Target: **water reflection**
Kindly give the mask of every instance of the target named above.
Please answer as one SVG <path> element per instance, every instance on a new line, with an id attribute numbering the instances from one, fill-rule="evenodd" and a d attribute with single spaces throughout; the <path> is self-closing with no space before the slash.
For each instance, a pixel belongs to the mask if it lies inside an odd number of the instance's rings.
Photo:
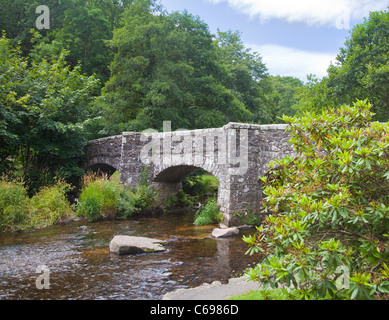
<path id="1" fill-rule="evenodd" d="M 247 248 L 241 237 L 220 240 L 210 239 L 210 233 L 215 226 L 197 227 L 192 224 L 193 213 L 179 213 L 171 214 L 167 213 L 157 217 L 141 217 L 135 220 L 94 223 L 79 222 L 61 226 L 56 226 L 30 233 L 0 235 L 0 299 L 161 299 L 165 293 L 181 288 L 197 286 L 203 283 L 218 280 L 224 282 L 242 272 L 248 264 L 256 262 L 257 258 L 243 255 Z M 130 256 L 118 256 L 110 254 L 108 247 L 110 240 L 117 234 L 151 237 L 165 240 L 168 252 Z M 36 268 L 41 265 L 50 267 L 50 290 L 37 290 L 35 283 L 37 277 Z"/>

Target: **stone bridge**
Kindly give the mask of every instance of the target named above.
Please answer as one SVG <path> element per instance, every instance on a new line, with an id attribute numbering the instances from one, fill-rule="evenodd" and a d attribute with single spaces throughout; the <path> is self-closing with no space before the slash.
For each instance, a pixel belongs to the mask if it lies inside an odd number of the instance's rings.
<path id="1" fill-rule="evenodd" d="M 159 132 L 151 130 L 140 133 L 125 132 L 121 135 L 109 137 L 91 141 L 87 148 L 87 162 L 85 167 L 94 170 L 99 169 L 106 172 L 120 171 L 121 183 L 134 187 L 140 182 L 143 176 L 158 192 L 161 200 L 165 199 L 170 195 L 176 194 L 181 188 L 181 182 L 189 173 L 198 168 L 202 168 L 216 177 L 220 183 L 218 194 L 218 204 L 224 217 L 224 223 L 229 226 L 240 224 L 239 215 L 250 213 L 259 214 L 261 210 L 262 193 L 258 177 L 264 175 L 267 170 L 267 165 L 270 161 L 293 153 L 289 141 L 289 136 L 285 131 L 286 125 L 257 125 L 237 123 L 230 123 L 221 128 L 193 130 L 189 131 L 183 130 L 172 131 L 170 122 L 164 122 L 164 132 Z"/>

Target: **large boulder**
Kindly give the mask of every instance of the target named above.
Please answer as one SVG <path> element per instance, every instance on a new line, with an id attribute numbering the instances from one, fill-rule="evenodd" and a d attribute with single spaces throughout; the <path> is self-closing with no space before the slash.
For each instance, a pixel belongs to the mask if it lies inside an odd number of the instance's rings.
<path id="1" fill-rule="evenodd" d="M 228 237 L 235 236 L 238 234 L 239 234 L 239 229 L 235 227 L 233 228 L 229 228 L 221 229 L 217 228 L 213 230 L 212 235 L 213 237 L 218 238 Z"/>
<path id="2" fill-rule="evenodd" d="M 119 235 L 114 237 L 111 241 L 109 247 L 111 252 L 120 255 L 137 254 L 146 253 L 150 253 L 166 251 L 162 240 L 147 238 L 143 237 L 125 236 Z"/>

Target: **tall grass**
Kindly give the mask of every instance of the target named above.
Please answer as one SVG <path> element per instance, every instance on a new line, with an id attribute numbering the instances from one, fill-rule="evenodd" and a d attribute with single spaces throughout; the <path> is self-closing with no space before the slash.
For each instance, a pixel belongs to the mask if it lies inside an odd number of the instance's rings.
<path id="1" fill-rule="evenodd" d="M 100 180 L 96 180 L 90 183 L 83 188 L 82 192 L 78 201 L 77 212 L 82 216 L 86 218 L 91 221 L 95 221 L 100 219 L 109 218 L 113 218 L 116 214 L 117 210 L 117 206 L 119 199 L 119 194 L 120 190 L 119 185 L 114 182 L 107 180 L 102 179 Z"/>
<path id="2" fill-rule="evenodd" d="M 125 219 L 142 210 L 151 208 L 155 201 L 156 196 L 151 187 L 143 184 L 132 190 L 120 184 L 119 174 L 115 173 L 109 180 L 107 176 L 88 173 L 84 178 L 84 185 L 76 207 L 77 213 L 90 221 L 118 218 Z"/>
<path id="3" fill-rule="evenodd" d="M 71 189 L 70 185 L 60 179 L 52 186 L 42 188 L 40 191 L 31 198 L 28 197 L 27 187 L 23 181 L 19 180 L 13 180 L 3 176 L 0 180 L 0 231 L 8 231 L 25 230 L 45 227 L 56 223 L 64 219 L 72 217 L 73 213 L 70 204 L 66 198 L 66 193 Z"/>
<path id="4" fill-rule="evenodd" d="M 83 185 L 81 193 L 76 205 L 72 207 L 65 196 L 72 189 L 70 185 L 60 179 L 53 185 L 42 188 L 33 197 L 29 198 L 26 185 L 23 181 L 9 179 L 4 176 L 0 178 L 0 231 L 7 231 L 26 230 L 46 227 L 57 223 L 63 220 L 75 217 L 77 215 L 92 221 L 117 218 L 125 219 L 140 211 L 152 208 L 156 201 L 156 195 L 150 186 L 143 184 L 132 190 L 120 184 L 119 173 L 114 174 L 110 179 L 104 174 L 89 173 L 83 177 Z"/>
<path id="5" fill-rule="evenodd" d="M 213 199 L 208 200 L 206 204 L 204 206 L 200 207 L 196 213 L 196 214 L 194 222 L 195 225 L 200 226 L 212 224 L 217 223 L 222 221 L 223 217 L 220 212 L 217 204 L 217 200 L 215 198 L 211 198 Z"/>
<path id="6" fill-rule="evenodd" d="M 23 229 L 27 225 L 29 225 L 29 211 L 27 191 L 23 182 L 15 180 L 11 181 L 7 178 L 3 176 L 0 181 L 0 230 L 3 231 Z"/>
<path id="7" fill-rule="evenodd" d="M 49 226 L 74 216 L 74 213 L 69 202 L 66 197 L 67 192 L 71 190 L 71 186 L 63 181 L 59 180 L 52 186 L 48 187 L 44 187 L 35 195 L 30 199 L 29 204 L 31 224 L 35 228 L 41 228 Z"/>

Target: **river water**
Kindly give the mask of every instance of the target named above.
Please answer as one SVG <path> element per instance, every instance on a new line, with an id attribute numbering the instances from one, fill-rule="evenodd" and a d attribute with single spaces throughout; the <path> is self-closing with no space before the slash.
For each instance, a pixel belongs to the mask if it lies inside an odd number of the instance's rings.
<path id="1" fill-rule="evenodd" d="M 210 283 L 216 280 L 226 283 L 230 277 L 240 276 L 246 267 L 257 262 L 258 257 L 244 255 L 247 246 L 242 239 L 243 233 L 233 238 L 218 240 L 210 238 L 210 234 L 215 226 L 197 227 L 193 225 L 193 213 L 189 212 L 182 213 L 166 213 L 155 216 L 144 216 L 124 221 L 111 221 L 92 223 L 81 221 L 51 227 L 27 233 L 0 233 L 0 299 L 101 300 L 159 300 L 166 293 L 177 289 L 194 287 L 206 282 Z M 162 253 L 146 254 L 131 256 L 119 256 L 109 253 L 109 241 L 118 234 L 156 238 L 164 241 L 168 250 Z M 45 274 L 36 272 L 39 266 L 48 266 L 49 288 L 38 290 L 35 279 Z M 245 233 L 253 233 L 251 229 Z M 44 284 L 43 280 L 38 282 Z"/>

